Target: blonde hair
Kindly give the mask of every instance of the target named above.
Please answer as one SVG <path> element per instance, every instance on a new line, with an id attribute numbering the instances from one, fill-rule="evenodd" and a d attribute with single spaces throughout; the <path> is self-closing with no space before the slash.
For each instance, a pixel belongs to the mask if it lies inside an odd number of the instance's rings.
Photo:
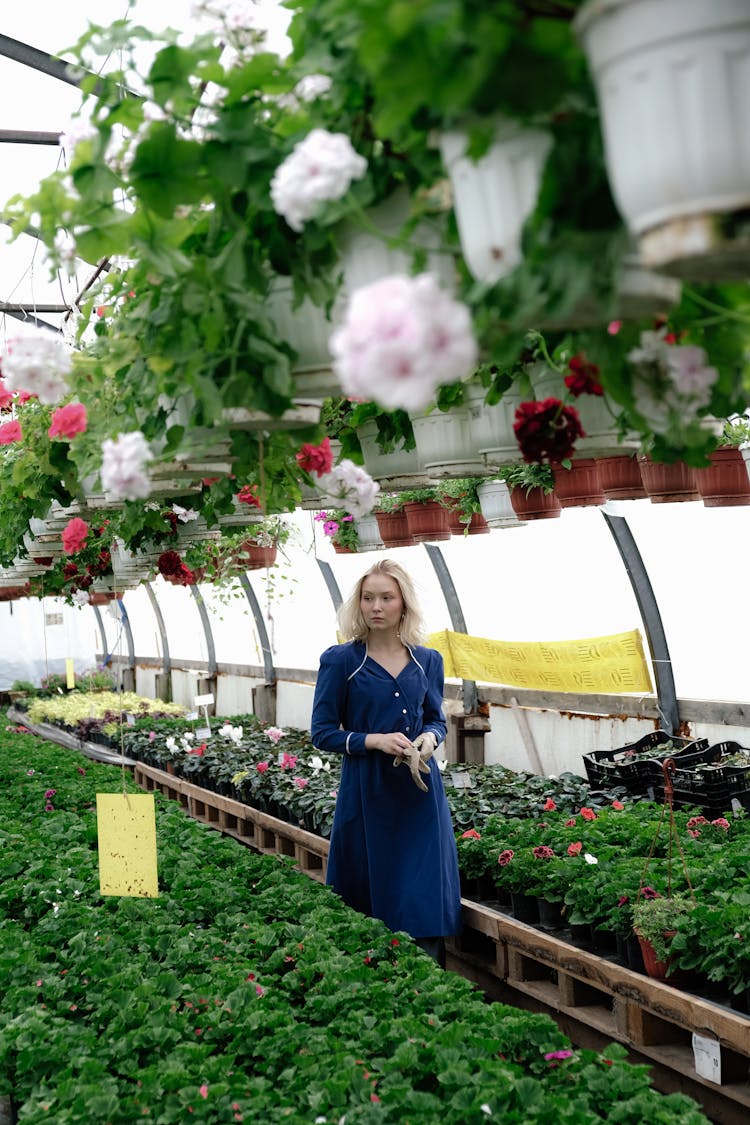
<path id="1" fill-rule="evenodd" d="M 404 605 L 404 610 L 399 630 L 400 639 L 407 645 L 412 646 L 423 643 L 425 629 L 412 578 L 400 564 L 386 558 L 376 562 L 362 575 L 348 599 L 341 607 L 338 614 L 339 633 L 344 640 L 365 640 L 368 634 L 368 628 L 364 620 L 360 605 L 364 581 L 370 576 L 376 574 L 392 578 L 398 585 Z"/>

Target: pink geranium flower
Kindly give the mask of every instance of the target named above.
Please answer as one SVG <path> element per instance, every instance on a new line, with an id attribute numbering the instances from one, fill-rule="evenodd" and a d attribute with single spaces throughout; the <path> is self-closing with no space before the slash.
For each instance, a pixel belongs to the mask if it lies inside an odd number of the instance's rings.
<path id="1" fill-rule="evenodd" d="M 579 855 L 582 849 L 582 842 L 572 842 L 568 847 L 567 851 L 569 856 L 575 856 Z"/>
<path id="2" fill-rule="evenodd" d="M 585 820 L 590 821 L 597 819 L 597 815 L 592 808 L 585 807 L 581 807 L 580 814 Z"/>
<path id="3" fill-rule="evenodd" d="M 79 517 L 73 517 L 62 531 L 62 543 L 65 554 L 76 554 L 82 549 L 86 542 L 89 530 L 89 526 L 84 520 Z"/>
<path id="4" fill-rule="evenodd" d="M 514 856 L 514 851 L 510 849 L 505 849 L 499 854 L 498 859 L 498 865 L 504 866 L 510 863 Z"/>
<path id="5" fill-rule="evenodd" d="M 64 437 L 70 439 L 87 430 L 87 413 L 86 408 L 82 403 L 74 402 L 54 410 L 48 433 L 49 437 Z"/>
<path id="6" fill-rule="evenodd" d="M 461 834 L 461 838 L 481 839 L 481 835 L 473 828 L 466 831 Z"/>
<path id="7" fill-rule="evenodd" d="M 553 811 L 557 808 L 556 804 L 552 798 L 548 798 L 545 802 L 543 807 L 545 811 Z"/>
<path id="8" fill-rule="evenodd" d="M 11 444 L 22 440 L 22 432 L 20 424 L 17 420 L 13 420 L 0 425 L 0 445 Z"/>

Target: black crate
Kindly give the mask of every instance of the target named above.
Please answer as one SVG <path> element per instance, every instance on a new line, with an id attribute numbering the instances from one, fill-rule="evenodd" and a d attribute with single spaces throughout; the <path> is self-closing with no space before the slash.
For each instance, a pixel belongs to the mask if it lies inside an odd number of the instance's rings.
<path id="1" fill-rule="evenodd" d="M 740 808 L 744 810 L 750 810 L 750 788 L 708 796 L 678 789 L 674 789 L 674 805 L 678 808 L 699 808 L 703 816 L 711 820 L 722 817 L 726 817 L 731 820 L 734 809 L 732 802 L 736 801 Z"/>
<path id="2" fill-rule="evenodd" d="M 750 750 L 734 741 L 726 741 L 710 747 L 710 756 L 705 759 L 706 768 L 698 769 L 689 767 L 688 763 L 680 763 L 680 768 L 675 773 L 673 784 L 682 790 L 709 797 L 728 799 L 735 793 L 750 789 Z M 722 760 L 740 752 L 747 754 L 747 765 L 722 765 Z"/>
<path id="3" fill-rule="evenodd" d="M 686 749 L 698 753 L 704 751 L 708 745 L 708 739 L 693 740 L 671 735 L 662 729 L 650 733 L 633 743 L 616 749 L 595 751 L 583 755 L 584 764 L 590 784 L 605 788 L 615 785 L 623 785 L 632 793 L 644 793 L 650 783 L 650 773 L 644 768 L 653 764 L 655 759 L 638 760 L 638 755 L 661 746 L 665 747 L 662 758 L 675 757 Z"/>

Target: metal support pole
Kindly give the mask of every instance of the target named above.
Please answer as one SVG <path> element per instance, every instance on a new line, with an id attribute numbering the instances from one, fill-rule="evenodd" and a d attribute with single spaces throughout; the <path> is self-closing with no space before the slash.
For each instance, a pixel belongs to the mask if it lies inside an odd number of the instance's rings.
<path id="1" fill-rule="evenodd" d="M 95 615 L 102 640 L 102 652 L 106 663 L 110 654 L 108 650 L 108 642 L 105 628 L 100 610 L 98 606 L 94 606 L 90 607 L 94 610 Z"/>
<path id="2" fill-rule="evenodd" d="M 679 730 L 680 719 L 671 659 L 659 609 L 643 560 L 626 519 L 621 516 L 614 516 L 602 511 L 604 518 L 615 541 L 630 581 L 641 615 L 654 671 L 658 706 L 664 729 L 672 735 Z"/>
<path id="3" fill-rule="evenodd" d="M 332 569 L 329 563 L 319 558 L 315 558 L 323 577 L 332 600 L 335 612 L 338 612 L 343 602 L 342 596 L 337 582 Z"/>
<path id="4" fill-rule="evenodd" d="M 171 673 L 171 659 L 168 638 L 164 620 L 157 598 L 150 582 L 145 582 L 144 585 L 148 596 L 156 619 L 161 641 L 163 658 L 163 673 L 167 678 Z"/>
<path id="5" fill-rule="evenodd" d="M 192 584 L 189 588 L 194 598 L 204 631 L 207 646 L 208 676 L 211 678 L 215 676 L 217 671 L 217 665 L 214 641 L 210 622 L 204 601 L 197 585 Z"/>
<path id="6" fill-rule="evenodd" d="M 461 607 L 453 581 L 440 548 L 426 541 L 424 545 L 436 574 L 449 611 L 451 621 L 454 631 L 466 634 L 467 630 Z M 476 712 L 478 705 L 478 699 L 476 682 L 471 680 L 462 680 L 464 709 L 468 715 Z"/>
<path id="7" fill-rule="evenodd" d="M 275 684 L 276 680 L 275 668 L 264 617 L 254 591 L 245 572 L 238 577 L 251 608 L 260 640 L 266 680 L 267 685 Z"/>

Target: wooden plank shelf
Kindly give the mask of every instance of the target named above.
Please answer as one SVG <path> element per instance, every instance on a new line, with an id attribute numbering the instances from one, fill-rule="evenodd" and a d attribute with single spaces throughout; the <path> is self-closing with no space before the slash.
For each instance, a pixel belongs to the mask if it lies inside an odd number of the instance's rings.
<path id="1" fill-rule="evenodd" d="M 612 1042 L 624 1043 L 632 1060 L 650 1065 L 654 1085 L 665 1092 L 681 1091 L 694 1097 L 717 1125 L 746 1125 L 750 1118 L 750 1019 L 703 998 L 635 972 L 604 956 L 578 948 L 552 934 L 525 924 L 489 906 L 464 898 L 462 936 L 448 941 L 448 967 L 475 982 L 488 996 L 522 1008 L 551 1014 L 575 1045 L 603 1049 Z M 329 845 L 325 839 L 237 801 L 141 763 L 134 764 L 135 781 L 147 791 L 157 791 L 178 802 L 191 816 L 264 854 L 286 856 L 294 860 L 294 866 L 319 882 L 324 882 Z M 697 1075 L 692 1042 L 693 1032 L 717 1039 L 721 1047 L 722 1085 L 718 1085 Z"/>

